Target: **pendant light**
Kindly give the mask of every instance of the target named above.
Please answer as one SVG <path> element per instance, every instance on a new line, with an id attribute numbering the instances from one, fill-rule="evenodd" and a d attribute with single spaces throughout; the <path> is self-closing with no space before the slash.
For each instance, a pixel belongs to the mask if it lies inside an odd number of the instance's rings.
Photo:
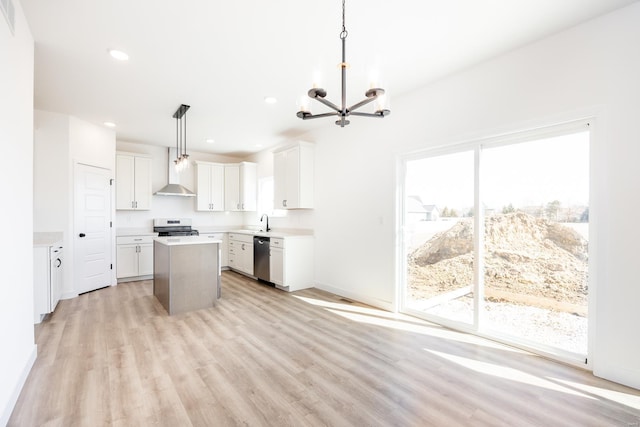
<path id="1" fill-rule="evenodd" d="M 301 103 L 300 109 L 296 116 L 304 120 L 319 118 L 324 117 L 337 116 L 340 118 L 335 123 L 343 128 L 351 122 L 346 118 L 351 115 L 358 116 L 382 118 L 390 114 L 390 110 L 386 109 L 383 102 L 379 102 L 374 113 L 355 112 L 357 109 L 376 100 L 383 101 L 384 99 L 385 90 L 380 88 L 372 88 L 365 92 L 366 99 L 363 100 L 349 107 L 346 104 L 346 70 L 348 66 L 345 53 L 346 44 L 346 40 L 348 33 L 345 26 L 345 0 L 342 0 L 342 30 L 339 35 L 342 46 L 342 60 L 339 65 L 341 69 L 341 87 L 342 91 L 341 103 L 340 107 L 325 99 L 327 92 L 321 88 L 313 88 L 308 91 L 308 96 L 331 108 L 334 112 L 319 114 L 312 114 L 304 102 Z"/>
<path id="2" fill-rule="evenodd" d="M 174 160 L 176 170 L 179 172 L 189 167 L 188 155 L 186 151 L 186 146 L 187 138 L 186 131 L 187 133 L 186 112 L 190 107 L 189 105 L 181 104 L 172 117 L 176 119 L 176 160 Z"/>

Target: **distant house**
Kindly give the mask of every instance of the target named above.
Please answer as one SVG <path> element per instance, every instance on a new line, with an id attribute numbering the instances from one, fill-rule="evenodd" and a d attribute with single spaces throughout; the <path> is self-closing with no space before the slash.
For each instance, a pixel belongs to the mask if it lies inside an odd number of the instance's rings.
<path id="1" fill-rule="evenodd" d="M 407 199 L 405 209 L 407 216 L 407 222 L 428 221 L 437 221 L 440 217 L 440 213 L 436 205 L 425 205 L 419 196 L 409 196 Z"/>
<path id="2" fill-rule="evenodd" d="M 440 218 L 440 214 L 439 210 L 436 205 L 424 205 L 424 208 L 426 212 L 426 216 L 425 220 L 428 221 L 436 221 Z"/>

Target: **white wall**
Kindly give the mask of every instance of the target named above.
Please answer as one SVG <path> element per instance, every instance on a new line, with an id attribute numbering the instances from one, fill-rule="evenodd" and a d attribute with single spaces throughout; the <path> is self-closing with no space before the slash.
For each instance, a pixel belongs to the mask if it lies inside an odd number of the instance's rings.
<path id="1" fill-rule="evenodd" d="M 0 149 L 6 160 L 0 170 L 0 181 L 4 183 L 3 205 L 0 211 L 0 222 L 11 225 L 4 229 L 5 246 L 0 257 L 0 268 L 3 273 L 0 289 L 0 342 L 2 346 L 0 353 L 0 425 L 5 425 L 36 355 L 33 322 L 33 233 L 33 67 L 34 43 L 19 1 L 14 1 L 16 22 L 15 35 L 11 35 L 3 17 L 0 18 Z"/>
<path id="2" fill-rule="evenodd" d="M 69 213 L 68 209 L 69 201 L 69 194 L 65 191 L 59 191 L 59 189 L 66 189 L 69 181 L 69 170 L 65 167 L 69 156 L 69 117 L 64 115 L 42 111 L 34 111 L 34 188 L 33 192 L 34 214 L 34 231 L 41 232 L 51 232 L 55 231 L 62 232 L 66 229 Z"/>
<path id="3" fill-rule="evenodd" d="M 640 36 L 640 3 L 628 7 L 466 70 L 408 95 L 395 97 L 391 116 L 379 121 L 355 117 L 349 127 L 340 130 L 328 120 L 325 128 L 313 133 L 317 157 L 315 229 L 316 239 L 316 280 L 320 287 L 384 307 L 395 307 L 396 255 L 396 155 L 435 146 L 446 145 L 594 114 L 597 128 L 593 164 L 594 177 L 591 210 L 596 233 L 593 237 L 597 308 L 592 315 L 597 322 L 592 360 L 595 374 L 640 388 L 640 342 L 638 338 L 640 289 L 635 268 L 640 231 L 636 219 L 640 206 L 640 169 L 637 165 L 640 154 L 640 50 L 636 47 Z"/>
<path id="4" fill-rule="evenodd" d="M 74 251 L 75 247 L 74 216 L 74 164 L 80 163 L 103 168 L 111 171 L 111 176 L 115 176 L 115 134 L 113 130 L 86 122 L 70 116 L 40 110 L 36 110 L 34 120 L 34 184 L 33 191 L 34 209 L 33 224 L 34 230 L 43 232 L 62 231 L 64 236 L 63 243 L 65 250 L 64 286 L 61 298 L 70 298 L 77 295 L 74 274 Z M 115 258 L 115 232 L 112 241 L 112 258 Z M 115 273 L 112 278 L 112 283 L 116 284 Z"/>

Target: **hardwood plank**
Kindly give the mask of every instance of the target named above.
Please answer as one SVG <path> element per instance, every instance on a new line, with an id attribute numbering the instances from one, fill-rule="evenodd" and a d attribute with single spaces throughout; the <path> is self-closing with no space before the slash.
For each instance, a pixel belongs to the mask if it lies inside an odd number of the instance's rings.
<path id="1" fill-rule="evenodd" d="M 179 426 L 323 426 L 454 425 L 521 426 L 566 425 L 570 426 L 629 425 L 640 424 L 640 391 L 593 377 L 590 373 L 476 337 L 448 330 L 424 321 L 371 308 L 316 289 L 285 293 L 232 272 L 223 272 L 222 300 L 214 307 L 169 317 L 152 294 L 152 281 L 131 282 L 85 294 L 71 300 L 61 301 L 56 312 L 35 328 L 39 354 L 10 419 L 8 426 L 117 426 L 140 425 Z M 602 397 L 600 391 L 612 391 L 624 395 L 628 404 Z"/>

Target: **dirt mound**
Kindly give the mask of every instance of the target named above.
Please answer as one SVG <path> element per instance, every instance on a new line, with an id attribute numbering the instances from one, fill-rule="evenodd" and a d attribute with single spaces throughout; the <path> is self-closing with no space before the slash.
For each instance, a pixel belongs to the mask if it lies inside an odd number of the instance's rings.
<path id="1" fill-rule="evenodd" d="M 522 296 L 530 296 L 532 301 L 541 301 L 545 298 L 585 306 L 587 292 L 586 283 L 588 252 L 588 242 L 577 232 L 569 227 L 520 212 L 489 216 L 485 221 L 485 287 L 487 296 L 500 301 L 522 302 Z M 473 218 L 464 218 L 446 231 L 439 233 L 414 251 L 409 257 L 409 284 L 413 298 L 421 299 L 473 284 Z"/>

